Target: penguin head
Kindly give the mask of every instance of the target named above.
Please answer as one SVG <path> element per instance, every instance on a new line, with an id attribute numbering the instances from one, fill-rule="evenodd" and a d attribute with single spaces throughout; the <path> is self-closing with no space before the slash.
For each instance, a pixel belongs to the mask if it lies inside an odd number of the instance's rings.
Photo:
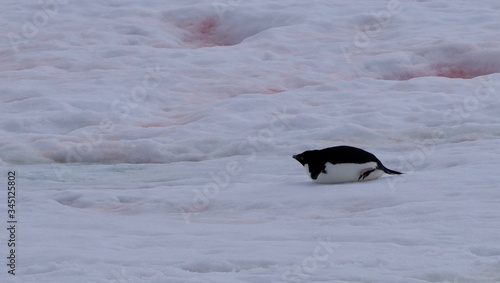
<path id="1" fill-rule="evenodd" d="M 317 150 L 310 150 L 302 153 L 291 156 L 304 166 L 313 180 L 316 180 L 319 174 L 324 171 L 325 167 L 325 163 L 319 155 L 319 151 Z"/>
<path id="2" fill-rule="evenodd" d="M 304 166 L 314 160 L 314 157 L 316 150 L 308 150 L 310 151 L 305 151 L 302 153 L 294 155 L 292 157 Z"/>
<path id="3" fill-rule="evenodd" d="M 295 154 L 297 155 L 293 155 L 292 157 L 303 165 L 305 165 L 307 163 L 304 158 L 302 154 Z"/>

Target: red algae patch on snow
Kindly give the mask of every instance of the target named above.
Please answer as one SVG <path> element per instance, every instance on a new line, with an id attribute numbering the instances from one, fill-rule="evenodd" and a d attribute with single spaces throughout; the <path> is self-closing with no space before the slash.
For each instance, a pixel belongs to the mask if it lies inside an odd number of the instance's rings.
<path id="1" fill-rule="evenodd" d="M 197 47 L 226 46 L 230 46 L 235 45 L 239 43 L 239 41 L 230 35 L 227 30 L 223 30 L 219 19 L 215 16 L 211 16 L 204 19 L 193 19 L 192 21 L 182 22 L 177 24 L 177 27 L 184 30 L 185 32 L 183 39 L 184 42 L 191 44 Z"/>
<path id="2" fill-rule="evenodd" d="M 222 16 L 215 10 L 213 6 L 201 6 L 187 7 L 167 11 L 163 13 L 163 19 L 166 24 L 175 31 L 176 36 L 188 46 L 185 47 L 197 48 L 219 46 L 231 46 L 239 44 L 246 39 L 264 31 L 272 28 L 291 25 L 297 21 L 296 17 L 280 12 L 265 12 L 255 13 L 254 11 L 245 9 L 236 9 L 228 11 Z"/>
<path id="3" fill-rule="evenodd" d="M 442 77 L 452 78 L 471 79 L 479 76 L 492 74 L 488 72 L 477 72 L 478 70 L 471 69 L 469 66 L 463 66 L 457 65 L 455 66 L 451 65 L 449 66 L 441 64 L 437 64 L 430 67 L 435 72 L 435 76 Z"/>
<path id="4" fill-rule="evenodd" d="M 408 50 L 393 50 L 386 52 L 364 54 L 363 59 L 363 68 L 372 76 L 378 79 L 389 80 L 398 80 L 400 81 L 423 77 L 441 77 L 457 79 L 471 79 L 500 72 L 500 49 L 488 48 L 490 49 L 480 48 L 471 44 L 447 43 L 449 44 L 436 44 L 424 47 L 416 48 L 412 48 Z"/>
<path id="5" fill-rule="evenodd" d="M 287 90 L 276 88 L 269 88 L 263 93 L 268 94 L 273 94 L 280 93 L 285 91 Z"/>

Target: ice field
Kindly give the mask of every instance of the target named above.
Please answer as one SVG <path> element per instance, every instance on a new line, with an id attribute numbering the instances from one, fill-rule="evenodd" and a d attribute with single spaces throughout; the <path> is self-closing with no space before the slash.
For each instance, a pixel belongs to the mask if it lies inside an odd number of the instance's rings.
<path id="1" fill-rule="evenodd" d="M 0 196 L 0 282 L 95 282 L 220 283 L 316 282 L 347 283 L 500 283 L 500 1 L 316 0 L 312 1 L 258 0 L 143 0 L 70 1 L 66 0 L 8 1 L 3 2 L 0 23 L 0 163 L 4 183 Z M 357 146 L 375 154 L 387 167 L 406 173 L 365 182 L 330 185 L 314 184 L 292 155 L 311 149 L 318 149 L 338 145 Z M 15 172 L 15 199 L 9 181 L 9 172 Z M 16 206 L 7 206 L 12 198 Z"/>

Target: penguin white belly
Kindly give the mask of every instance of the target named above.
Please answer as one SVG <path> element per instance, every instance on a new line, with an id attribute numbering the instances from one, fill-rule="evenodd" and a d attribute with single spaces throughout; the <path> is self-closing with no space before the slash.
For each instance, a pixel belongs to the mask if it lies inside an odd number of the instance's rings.
<path id="1" fill-rule="evenodd" d="M 342 183 L 349 182 L 366 181 L 376 179 L 382 176 L 384 172 L 378 169 L 372 172 L 367 176 L 363 179 L 359 179 L 361 174 L 366 170 L 375 169 L 377 166 L 376 162 L 369 162 L 361 164 L 352 163 L 348 163 L 332 164 L 327 162 L 324 170 L 326 173 L 321 172 L 318 176 L 316 180 L 312 180 L 315 182 L 324 184 L 331 183 Z M 307 164 L 306 169 L 309 175 L 310 175 Z"/>

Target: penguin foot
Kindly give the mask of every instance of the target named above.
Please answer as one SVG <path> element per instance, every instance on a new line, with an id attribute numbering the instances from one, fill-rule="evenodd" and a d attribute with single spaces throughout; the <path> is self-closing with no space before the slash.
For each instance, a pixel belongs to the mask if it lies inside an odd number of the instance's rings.
<path id="1" fill-rule="evenodd" d="M 358 181 L 361 180 L 363 180 L 370 174 L 376 170 L 376 168 L 368 168 L 363 170 L 362 170 L 358 179 Z"/>

